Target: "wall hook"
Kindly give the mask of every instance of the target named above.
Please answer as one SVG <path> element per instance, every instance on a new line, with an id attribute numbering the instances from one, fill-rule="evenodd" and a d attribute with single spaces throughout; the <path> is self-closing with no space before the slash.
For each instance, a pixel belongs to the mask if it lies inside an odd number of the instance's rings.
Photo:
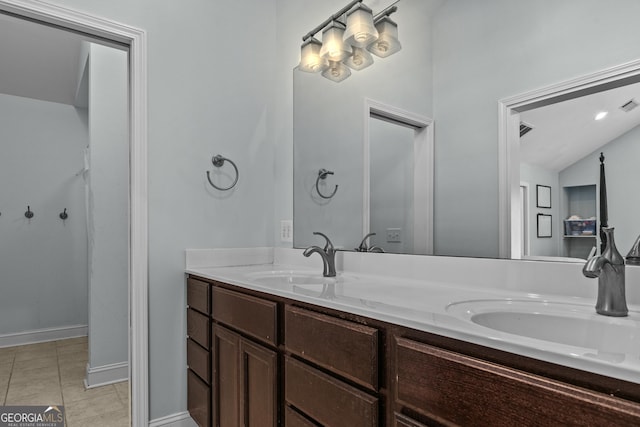
<path id="1" fill-rule="evenodd" d="M 321 193 L 319 186 L 320 179 L 325 180 L 328 174 L 329 175 L 333 175 L 334 173 L 333 171 L 329 171 L 323 168 L 319 170 L 317 179 L 316 180 L 315 186 L 319 196 L 325 199 L 331 199 L 336 193 L 339 185 L 335 185 L 335 187 L 332 193 L 328 196 Z"/>
<path id="2" fill-rule="evenodd" d="M 34 213 L 30 210 L 30 206 L 28 206 L 28 210 L 24 213 L 25 217 L 30 219 L 34 217 Z"/>
<path id="3" fill-rule="evenodd" d="M 59 216 L 62 220 L 66 220 L 68 218 L 67 209 L 65 208 L 63 212 L 59 214 Z"/>

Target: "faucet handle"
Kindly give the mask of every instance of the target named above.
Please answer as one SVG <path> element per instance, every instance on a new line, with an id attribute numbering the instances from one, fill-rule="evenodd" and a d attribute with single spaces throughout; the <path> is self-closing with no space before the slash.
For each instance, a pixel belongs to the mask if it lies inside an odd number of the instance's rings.
<path id="1" fill-rule="evenodd" d="M 626 260 L 627 264 L 632 265 L 640 265 L 640 236 L 639 236 L 633 245 L 626 257 Z"/>
<path id="2" fill-rule="evenodd" d="M 356 251 L 361 252 L 367 252 L 369 249 L 366 242 L 369 237 L 374 236 L 377 234 L 375 232 L 371 232 L 364 236 L 358 248 L 355 249 Z"/>
<path id="3" fill-rule="evenodd" d="M 328 237 L 324 234 L 320 232 L 313 232 L 314 235 L 318 235 L 323 237 L 326 241 L 326 243 L 324 249 L 325 252 L 330 251 L 331 251 L 335 248 L 334 247 L 332 243 Z"/>

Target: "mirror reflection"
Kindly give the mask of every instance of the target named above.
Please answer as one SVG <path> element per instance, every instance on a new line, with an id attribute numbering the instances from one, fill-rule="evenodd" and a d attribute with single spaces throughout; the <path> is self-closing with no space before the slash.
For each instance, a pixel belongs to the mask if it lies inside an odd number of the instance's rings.
<path id="1" fill-rule="evenodd" d="M 522 213 L 522 257 L 526 259 L 545 259 L 555 257 L 583 262 L 601 247 L 599 228 L 601 224 L 600 175 L 601 156 L 605 167 L 607 198 L 607 222 L 622 231 L 617 242 L 626 251 L 631 247 L 640 199 L 633 196 L 633 186 L 629 179 L 640 156 L 640 109 L 636 108 L 640 99 L 640 84 L 636 83 L 579 97 L 521 113 L 520 162 L 520 177 Z M 539 237 L 538 223 L 533 220 L 540 214 L 551 216 L 552 229 L 549 236 Z M 552 195 L 547 205 L 539 203 L 540 184 Z"/>
<path id="2" fill-rule="evenodd" d="M 534 121 L 533 130 L 522 138 L 522 158 L 509 158 L 508 164 L 502 164 L 502 148 L 498 146 L 499 125 L 496 105 L 499 100 L 637 60 L 637 52 L 632 45 L 632 15 L 640 12 L 640 3 L 622 0 L 607 4 L 571 0 L 540 2 L 494 0 L 472 1 L 432 1 L 400 0 L 394 18 L 403 50 L 337 83 L 294 69 L 294 247 L 305 247 L 316 243 L 311 231 L 321 231 L 329 235 L 337 247 L 352 251 L 368 233 L 376 232 L 369 242 L 387 252 L 420 253 L 441 255 L 546 259 L 584 259 L 598 243 L 596 235 L 565 236 L 565 221 L 573 217 L 585 221 L 597 216 L 598 199 L 594 211 L 582 209 L 584 194 L 578 187 L 593 186 L 595 181 L 575 178 L 568 165 L 583 162 L 595 178 L 598 174 L 600 146 L 613 141 L 615 137 L 601 137 L 598 146 L 586 145 L 585 137 L 577 137 L 585 146 L 582 150 L 568 145 L 571 132 L 566 119 L 574 115 L 577 107 L 569 105 L 563 112 L 548 113 L 548 119 L 537 119 L 535 104 L 520 112 L 522 122 Z M 376 203 L 376 177 L 392 172 L 387 168 L 379 171 L 364 146 L 381 130 L 366 123 L 366 98 L 429 118 L 435 130 L 433 167 L 427 172 L 414 161 L 413 167 L 434 178 L 424 191 L 433 193 L 432 215 L 427 222 L 429 250 L 414 248 L 407 223 L 412 211 L 397 199 L 387 204 Z M 552 159 L 572 153 L 571 163 L 550 168 L 559 177 L 549 180 L 536 177 L 525 147 L 528 137 L 555 141 L 549 148 L 533 148 L 532 153 L 550 150 Z M 520 225 L 499 219 L 513 215 L 498 184 L 501 168 L 514 168 L 522 178 L 524 196 L 511 198 L 520 206 Z M 333 181 L 341 186 L 335 197 L 328 201 L 318 201 L 310 190 L 320 167 L 335 171 Z M 632 240 L 638 231 L 611 208 L 609 225 L 617 228 L 617 235 Z M 636 198 L 628 194 L 618 200 L 610 195 L 616 211 L 639 213 Z M 386 215 L 384 208 L 404 211 L 403 225 L 381 224 L 376 218 Z M 550 186 L 551 208 L 536 207 L 536 185 Z M 501 250 L 501 234 L 519 233 L 520 250 Z M 551 237 L 537 237 L 537 214 L 550 215 Z M 608 174 L 622 170 L 614 153 L 605 153 Z M 554 100 L 558 108 L 566 102 L 579 103 L 581 99 L 564 99 Z M 597 124 L 603 129 L 611 123 L 603 119 Z M 400 197 L 406 188 L 398 186 L 395 196 Z M 400 238 L 401 242 L 389 242 L 387 237 Z M 420 217 L 414 217 L 413 224 L 420 223 Z M 599 31 L 592 31 L 597 20 Z M 620 242 L 621 249 L 631 245 Z M 629 80 L 616 86 L 634 83 Z M 454 27 L 465 31 L 450 31 Z"/>

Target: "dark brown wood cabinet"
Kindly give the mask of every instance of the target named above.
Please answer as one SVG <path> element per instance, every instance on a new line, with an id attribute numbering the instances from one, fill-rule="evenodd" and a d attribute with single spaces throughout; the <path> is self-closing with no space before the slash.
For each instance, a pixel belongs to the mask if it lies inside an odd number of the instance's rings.
<path id="1" fill-rule="evenodd" d="M 240 426 L 273 427 L 277 425 L 277 352 L 254 343 L 220 325 L 213 325 L 213 356 L 212 360 L 213 382 L 212 406 L 213 410 L 213 426 Z"/>
<path id="2" fill-rule="evenodd" d="M 211 393 L 210 356 L 210 305 L 209 296 L 210 284 L 190 277 L 187 282 L 187 338 L 186 342 L 187 350 L 188 380 L 187 388 L 188 398 L 188 409 L 197 425 L 209 427 L 210 423 L 210 397 Z"/>
<path id="3" fill-rule="evenodd" d="M 187 285 L 188 308 L 187 313 L 188 407 L 193 419 L 202 427 L 319 427 L 385 427 L 555 425 L 640 425 L 640 385 L 561 366 L 384 322 L 196 277 L 189 277 Z"/>
<path id="4" fill-rule="evenodd" d="M 636 404 L 550 379 L 404 338 L 395 338 L 394 353 L 395 398 L 402 406 L 424 415 L 435 422 L 468 426 L 499 426 L 530 425 L 534 420 L 537 425 L 583 426 L 588 425 L 634 425 L 640 421 L 640 411 Z"/>

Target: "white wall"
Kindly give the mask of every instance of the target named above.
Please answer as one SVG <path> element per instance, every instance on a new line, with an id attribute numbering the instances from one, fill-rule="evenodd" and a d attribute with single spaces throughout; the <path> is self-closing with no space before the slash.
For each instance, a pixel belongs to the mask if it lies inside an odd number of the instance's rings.
<path id="1" fill-rule="evenodd" d="M 637 178 L 638 159 L 640 159 L 640 126 L 637 126 L 569 167 L 560 172 L 560 186 L 597 185 L 597 212 L 599 212 L 599 158 L 602 151 L 605 156 L 605 170 L 607 191 L 608 225 L 615 228 L 615 239 L 617 248 L 624 257 L 627 253 L 640 233 L 638 221 L 640 217 L 640 201 L 638 197 Z"/>
<path id="2" fill-rule="evenodd" d="M 90 43 L 88 77 L 90 178 L 89 253 L 89 373 L 99 367 L 120 363 L 128 363 L 128 245 L 129 173 L 128 108 L 128 52 Z M 90 374 L 87 381 L 93 386 Z M 128 370 L 124 369 L 122 373 L 126 376 Z"/>
<path id="3" fill-rule="evenodd" d="M 83 153 L 88 141 L 86 110 L 77 110 L 73 106 L 7 95 L 0 95 L 0 139 L 3 143 L 0 158 L 0 234 L 2 242 L 0 251 L 0 336 L 43 329 L 87 325 L 87 240 L 83 177 L 75 175 L 83 168 Z M 29 204 L 34 216 L 31 220 L 23 216 Z M 58 215 L 66 208 L 69 218 L 63 222 Z"/>
<path id="4" fill-rule="evenodd" d="M 436 124 L 435 252 L 439 254 L 491 256 L 498 256 L 498 158 L 497 145 L 498 125 L 497 102 L 501 99 L 633 60 L 638 58 L 637 45 L 629 41 L 636 38 L 637 18 L 640 14 L 640 2 L 633 0 L 606 2 L 595 0 L 496 0 L 492 1 L 457 0 L 444 2 L 434 22 L 434 117 Z M 464 221 L 470 215 L 474 215 L 475 221 Z"/>

